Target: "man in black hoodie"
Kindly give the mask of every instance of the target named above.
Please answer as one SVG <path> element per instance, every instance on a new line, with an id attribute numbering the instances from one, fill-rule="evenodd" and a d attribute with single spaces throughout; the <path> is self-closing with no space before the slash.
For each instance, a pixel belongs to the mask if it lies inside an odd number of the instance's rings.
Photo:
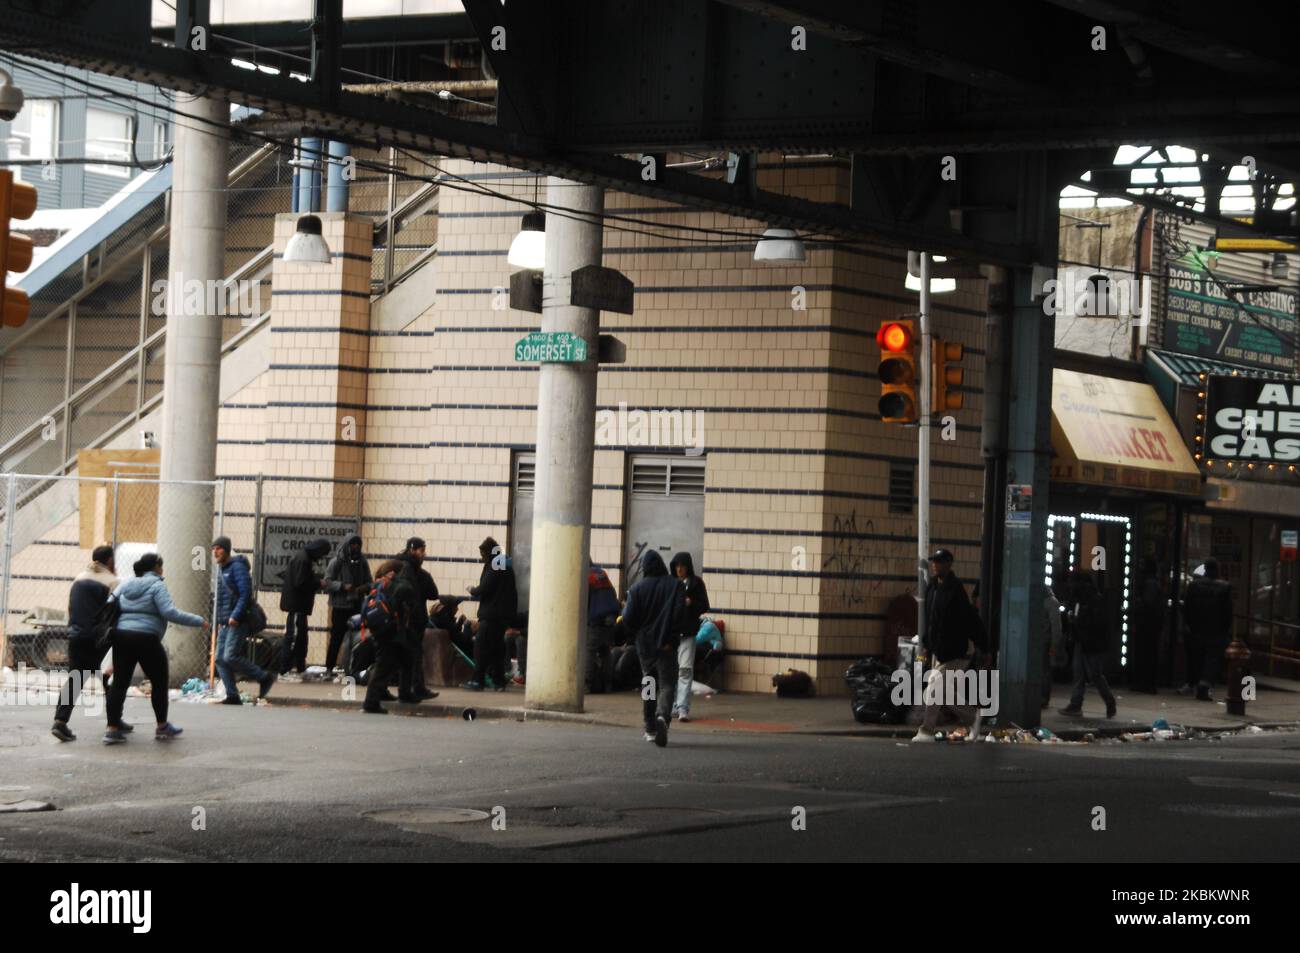
<path id="1" fill-rule="evenodd" d="M 412 536 L 407 542 L 405 550 L 394 558 L 404 565 L 399 577 L 411 588 L 407 635 L 409 664 L 402 665 L 399 683 L 399 701 L 415 703 L 435 697 L 439 693 L 430 691 L 425 683 L 423 667 L 424 635 L 429 625 L 428 602 L 439 598 L 439 591 L 431 575 L 423 566 L 427 551 L 425 540 Z"/>
<path id="2" fill-rule="evenodd" d="M 709 610 L 709 601 L 705 583 L 695 574 L 691 553 L 684 551 L 675 554 L 670 563 L 670 570 L 679 583 L 681 600 L 676 624 L 678 639 L 676 654 L 678 666 L 676 692 L 672 713 L 682 721 L 689 721 L 691 691 L 694 675 L 696 636 L 700 628 L 700 617 Z"/>
<path id="3" fill-rule="evenodd" d="M 636 648 L 642 671 L 642 692 L 645 739 L 663 747 L 667 746 L 668 726 L 675 694 L 674 687 L 677 671 L 677 615 L 682 597 L 679 580 L 669 575 L 662 558 L 656 550 L 648 550 L 642 558 L 642 577 L 629 590 L 622 619 L 628 631 L 634 634 Z"/>
<path id="4" fill-rule="evenodd" d="M 348 538 L 327 567 L 325 588 L 329 593 L 330 619 L 330 634 L 325 663 L 327 674 L 333 671 L 347 631 L 349 619 L 360 611 L 373 580 L 368 562 L 364 557 L 361 536 L 354 534 Z"/>
<path id="5" fill-rule="evenodd" d="M 478 629 L 475 641 L 475 677 L 462 687 L 481 692 L 484 688 L 486 679 L 490 677 L 495 691 L 505 690 L 505 631 L 517 614 L 517 589 L 515 575 L 509 558 L 492 537 L 487 537 L 478 548 L 483 565 L 479 585 L 470 589 L 470 595 L 478 599 Z"/>
<path id="6" fill-rule="evenodd" d="M 279 606 L 286 614 L 285 641 L 281 652 L 280 674 L 285 674 L 293 667 L 300 674 L 305 671 L 308 646 L 308 626 L 316 595 L 324 586 L 322 576 L 316 572 L 315 564 L 329 553 L 330 545 L 325 539 L 314 539 L 292 557 L 283 575 L 284 582 Z"/>

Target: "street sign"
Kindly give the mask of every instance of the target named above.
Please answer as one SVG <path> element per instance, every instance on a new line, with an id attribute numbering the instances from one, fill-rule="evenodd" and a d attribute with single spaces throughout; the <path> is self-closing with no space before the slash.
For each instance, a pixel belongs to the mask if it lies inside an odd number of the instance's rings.
<path id="1" fill-rule="evenodd" d="M 1297 548 L 1300 543 L 1300 531 L 1292 530 L 1283 530 L 1281 533 L 1280 561 L 1285 562 L 1293 562 L 1297 561 Z"/>
<path id="2" fill-rule="evenodd" d="M 578 363 L 588 360 L 588 348 L 586 340 L 580 336 L 571 332 L 534 332 L 516 342 L 514 358 L 516 362 Z"/>
<path id="3" fill-rule="evenodd" d="M 267 515 L 263 519 L 260 547 L 256 555 L 258 566 L 258 589 L 265 591 L 278 591 L 281 587 L 280 574 L 286 569 L 293 556 L 309 542 L 318 538 L 324 539 L 331 544 L 331 551 L 322 562 L 327 562 L 337 551 L 347 537 L 358 532 L 358 524 L 355 518 L 279 515 Z"/>
<path id="4" fill-rule="evenodd" d="M 1011 484 L 1007 488 L 1006 521 L 1007 525 L 1019 527 L 1028 527 L 1031 521 L 1032 511 L 1032 485 L 1026 484 Z"/>

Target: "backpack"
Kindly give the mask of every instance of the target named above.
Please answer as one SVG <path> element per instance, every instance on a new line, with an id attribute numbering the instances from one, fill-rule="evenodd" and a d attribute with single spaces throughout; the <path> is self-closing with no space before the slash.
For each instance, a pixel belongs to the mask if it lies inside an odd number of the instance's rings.
<path id="1" fill-rule="evenodd" d="M 89 634 L 94 640 L 97 651 L 105 652 L 112 647 L 115 627 L 121 613 L 121 606 L 115 594 L 110 593 L 109 597 L 97 613 L 89 628 Z"/>
<path id="2" fill-rule="evenodd" d="M 378 636 L 385 636 L 396 630 L 398 623 L 398 618 L 387 591 L 383 585 L 375 584 L 368 592 L 361 613 L 363 640 L 367 634 Z"/>

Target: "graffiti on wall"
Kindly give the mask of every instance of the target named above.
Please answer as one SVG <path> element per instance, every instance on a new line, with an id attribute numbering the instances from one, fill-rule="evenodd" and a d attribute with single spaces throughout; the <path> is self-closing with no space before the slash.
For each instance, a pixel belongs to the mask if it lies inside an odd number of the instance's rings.
<path id="1" fill-rule="evenodd" d="M 823 580 L 823 590 L 833 604 L 843 608 L 853 608 L 862 606 L 881 589 L 888 566 L 888 556 L 883 550 L 882 541 L 871 539 L 874 529 L 873 521 L 867 519 L 860 529 L 855 509 L 848 516 L 834 516 L 831 533 L 828 538 L 823 570 L 829 576 Z"/>

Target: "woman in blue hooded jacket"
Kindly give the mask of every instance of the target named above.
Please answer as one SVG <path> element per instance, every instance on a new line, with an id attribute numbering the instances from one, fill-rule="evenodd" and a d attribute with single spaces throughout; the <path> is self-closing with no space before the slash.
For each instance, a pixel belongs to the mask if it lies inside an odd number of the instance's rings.
<path id="1" fill-rule="evenodd" d="M 163 560 L 155 553 L 147 553 L 134 563 L 135 578 L 127 581 L 115 591 L 121 612 L 114 629 L 113 644 L 115 671 L 107 702 L 107 727 L 104 744 L 116 744 L 127 740 L 120 726 L 126 693 L 138 662 L 151 684 L 151 700 L 157 723 L 155 740 L 170 741 L 183 731 L 168 721 L 168 659 L 161 642 L 169 621 L 179 625 L 206 628 L 208 624 L 203 617 L 183 611 L 175 606 L 163 580 Z"/>

